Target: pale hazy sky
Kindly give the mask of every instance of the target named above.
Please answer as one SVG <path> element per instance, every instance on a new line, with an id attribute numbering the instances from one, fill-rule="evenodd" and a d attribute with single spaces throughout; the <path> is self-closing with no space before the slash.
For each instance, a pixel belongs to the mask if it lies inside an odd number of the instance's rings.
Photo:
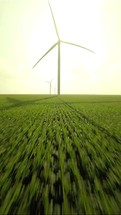
<path id="1" fill-rule="evenodd" d="M 121 94 L 121 0 L 50 0 L 51 4 L 58 28 L 61 39 L 70 42 L 79 44 L 93 50 L 97 54 L 92 54 L 92 53 L 79 48 L 64 44 L 61 45 L 61 93 L 92 94 Z M 33 70 L 32 67 L 36 62 L 57 40 L 52 18 L 47 0 L 0 0 L 0 93 L 49 93 L 49 84 L 43 81 L 48 81 L 54 78 L 52 85 L 52 93 L 57 92 L 57 47 L 50 52 Z"/>

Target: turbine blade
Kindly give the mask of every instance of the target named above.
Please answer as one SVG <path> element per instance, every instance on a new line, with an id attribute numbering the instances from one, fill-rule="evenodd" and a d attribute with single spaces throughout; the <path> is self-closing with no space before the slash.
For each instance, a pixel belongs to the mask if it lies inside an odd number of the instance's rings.
<path id="1" fill-rule="evenodd" d="M 96 53 L 91 50 L 85 47 L 81 46 L 77 44 L 72 43 L 63 41 L 60 41 L 63 43 L 75 46 L 85 49 L 93 53 Z"/>
<path id="2" fill-rule="evenodd" d="M 42 59 L 43 58 L 55 47 L 58 43 L 55 43 L 43 56 L 39 59 L 33 67 L 34 68 Z"/>
<path id="3" fill-rule="evenodd" d="M 60 39 L 59 36 L 58 30 L 57 27 L 54 16 L 50 3 L 48 2 L 50 9 L 53 20 L 55 29 L 58 39 Z"/>

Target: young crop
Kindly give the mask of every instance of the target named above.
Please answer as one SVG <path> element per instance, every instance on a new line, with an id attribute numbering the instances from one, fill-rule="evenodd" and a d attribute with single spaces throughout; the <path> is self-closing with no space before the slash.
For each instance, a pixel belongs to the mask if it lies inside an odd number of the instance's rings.
<path id="1" fill-rule="evenodd" d="M 120 113 L 119 107 L 120 103 L 111 104 L 109 109 L 109 102 L 106 106 L 106 98 L 92 97 L 93 103 L 91 103 L 91 99 L 88 95 L 88 102 L 84 96 L 64 96 L 54 97 L 34 96 L 20 96 L 16 97 L 12 96 L 12 98 L 5 97 L 1 100 L 3 104 L 0 105 L 0 159 L 1 163 L 0 168 L 0 214 L 56 214 L 106 214 L 110 215 L 115 214 L 120 214 L 121 208 L 121 138 L 119 128 L 114 128 L 115 132 L 112 132 L 112 127 Z M 99 110 L 99 103 L 102 99 L 105 100 L 105 105 L 100 105 L 101 110 Z M 112 113 L 113 122 L 110 124 L 109 116 Z M 113 109 L 115 105 L 117 112 Z M 114 111 L 116 114 L 116 119 L 114 116 Z"/>

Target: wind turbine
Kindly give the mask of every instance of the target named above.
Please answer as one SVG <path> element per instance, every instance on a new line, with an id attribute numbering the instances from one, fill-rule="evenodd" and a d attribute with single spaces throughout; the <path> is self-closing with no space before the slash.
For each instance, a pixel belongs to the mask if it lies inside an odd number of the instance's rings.
<path id="1" fill-rule="evenodd" d="M 74 43 L 68 42 L 61 40 L 59 35 L 58 30 L 54 16 L 50 3 L 48 2 L 50 9 L 54 25 L 56 33 L 58 40 L 53 46 L 49 48 L 49 49 L 36 63 L 33 67 L 33 68 L 47 55 L 50 51 L 56 47 L 57 44 L 58 46 L 58 95 L 60 95 L 60 44 L 62 43 L 70 45 L 76 46 L 91 52 L 94 53 L 93 51 L 87 48 L 80 45 Z"/>
<path id="2" fill-rule="evenodd" d="M 43 81 L 49 84 L 50 93 L 51 95 L 51 84 L 54 79 L 53 79 L 49 81 Z"/>

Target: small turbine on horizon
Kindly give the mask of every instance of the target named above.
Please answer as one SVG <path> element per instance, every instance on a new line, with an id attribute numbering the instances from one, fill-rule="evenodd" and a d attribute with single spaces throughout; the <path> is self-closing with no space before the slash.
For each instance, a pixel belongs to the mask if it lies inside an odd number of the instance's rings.
<path id="1" fill-rule="evenodd" d="M 50 96 L 51 94 L 52 89 L 51 91 L 52 84 L 51 84 L 54 79 L 53 79 L 49 81 L 43 81 L 49 84 Z"/>
<path id="2" fill-rule="evenodd" d="M 36 63 L 33 67 L 34 68 L 47 54 L 54 48 L 55 48 L 56 45 L 58 45 L 58 95 L 60 95 L 60 44 L 63 43 L 79 47 L 86 50 L 91 52 L 94 53 L 93 51 L 87 48 L 80 45 L 74 43 L 68 42 L 61 40 L 59 35 L 57 26 L 55 20 L 54 16 L 50 3 L 48 2 L 50 9 L 53 20 L 54 25 L 56 33 L 58 40 L 55 44 L 51 47 L 50 48 Z"/>

